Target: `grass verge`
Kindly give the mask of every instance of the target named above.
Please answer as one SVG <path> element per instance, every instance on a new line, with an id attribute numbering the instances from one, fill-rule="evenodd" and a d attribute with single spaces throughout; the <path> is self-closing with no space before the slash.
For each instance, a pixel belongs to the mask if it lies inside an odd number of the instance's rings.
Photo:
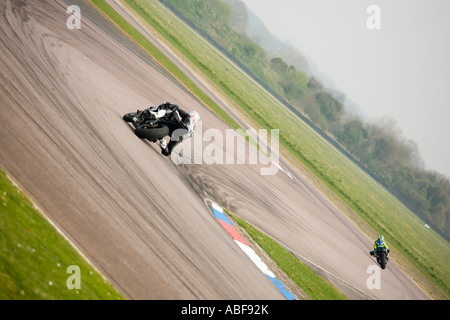
<path id="1" fill-rule="evenodd" d="M 47 220 L 32 204 L 21 191 L 14 186 L 2 170 L 0 170 L 0 300 L 88 300 L 125 299 L 122 295 L 93 268 Z M 76 274 L 72 271 L 66 271 L 71 264 L 80 267 L 80 288 L 69 289 L 67 283 L 76 284 L 75 280 L 68 278 Z"/>

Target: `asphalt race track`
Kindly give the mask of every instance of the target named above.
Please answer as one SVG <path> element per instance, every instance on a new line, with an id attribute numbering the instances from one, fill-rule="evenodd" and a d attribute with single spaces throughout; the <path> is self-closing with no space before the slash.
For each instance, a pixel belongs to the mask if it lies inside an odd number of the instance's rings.
<path id="1" fill-rule="evenodd" d="M 217 129 L 225 135 L 226 125 L 188 93 L 177 81 L 86 2 L 82 1 L 82 24 L 79 30 L 68 30 L 66 23 L 68 2 L 48 0 L 36 1 L 5 0 L 0 3 L 0 165 L 88 259 L 129 299 L 284 299 L 284 297 L 235 244 L 214 218 L 206 200 L 212 200 L 231 210 L 300 255 L 331 274 L 352 289 L 346 292 L 352 299 L 430 299 L 404 272 L 391 262 L 381 273 L 381 289 L 369 289 L 367 268 L 375 263 L 368 253 L 373 243 L 297 173 L 292 171 L 295 182 L 280 171 L 275 175 L 260 175 L 261 164 L 176 164 L 160 154 L 159 147 L 136 137 L 129 125 L 122 120 L 122 114 L 166 101 L 176 103 L 188 110 L 197 110 L 202 118 L 202 130 Z M 218 141 L 203 143 L 202 149 Z M 201 140 L 201 132 L 196 132 L 194 138 Z"/>

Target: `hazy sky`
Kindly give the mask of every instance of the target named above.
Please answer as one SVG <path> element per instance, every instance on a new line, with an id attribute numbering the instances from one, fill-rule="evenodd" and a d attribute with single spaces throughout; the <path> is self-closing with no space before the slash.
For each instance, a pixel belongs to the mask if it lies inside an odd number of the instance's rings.
<path id="1" fill-rule="evenodd" d="M 261 18 L 272 33 L 282 40 L 287 40 L 295 46 L 329 78 L 372 119 L 387 116 L 394 118 L 404 137 L 417 143 L 427 169 L 435 170 L 450 178 L 450 60 L 450 0 L 258 0 L 243 0 L 251 10 Z M 366 12 L 370 5 L 377 5 L 380 10 L 381 29 L 369 30 L 366 23 L 371 14 Z"/>

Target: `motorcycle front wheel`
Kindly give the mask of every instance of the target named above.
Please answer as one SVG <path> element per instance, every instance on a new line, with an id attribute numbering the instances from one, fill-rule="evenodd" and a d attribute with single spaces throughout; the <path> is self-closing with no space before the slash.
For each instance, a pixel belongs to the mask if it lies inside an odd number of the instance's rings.
<path id="1" fill-rule="evenodd" d="M 133 117 L 137 116 L 136 115 L 136 113 L 128 113 L 123 116 L 123 120 L 127 122 L 132 122 Z"/>

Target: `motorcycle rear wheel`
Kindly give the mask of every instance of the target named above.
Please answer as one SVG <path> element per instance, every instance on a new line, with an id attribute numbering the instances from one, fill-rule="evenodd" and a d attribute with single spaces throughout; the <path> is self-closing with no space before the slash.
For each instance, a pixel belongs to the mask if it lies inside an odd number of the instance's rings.
<path id="1" fill-rule="evenodd" d="M 139 138 L 143 139 L 147 139 L 151 141 L 158 140 L 163 138 L 168 135 L 169 135 L 169 128 L 166 126 L 159 126 L 150 128 L 142 127 L 144 126 L 140 126 L 135 129 L 135 133 Z"/>
<path id="2" fill-rule="evenodd" d="M 386 267 L 387 262 L 386 255 L 382 255 L 380 258 L 380 265 L 382 269 L 385 269 Z"/>

